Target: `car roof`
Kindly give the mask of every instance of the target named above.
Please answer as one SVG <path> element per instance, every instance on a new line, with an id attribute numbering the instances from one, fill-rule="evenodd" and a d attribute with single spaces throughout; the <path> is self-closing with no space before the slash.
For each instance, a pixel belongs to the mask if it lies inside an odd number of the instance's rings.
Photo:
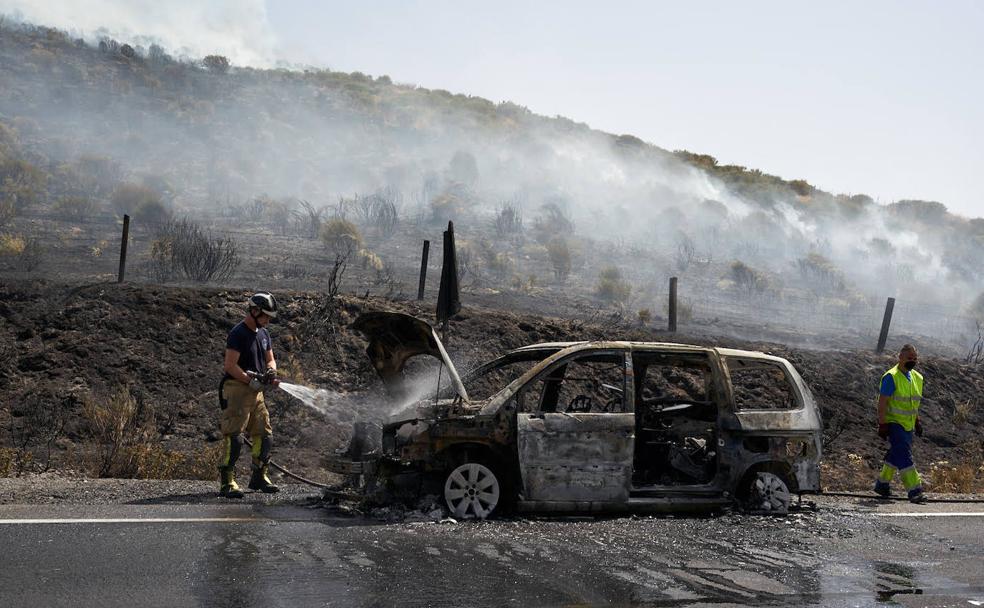
<path id="1" fill-rule="evenodd" d="M 544 350 L 557 352 L 561 350 L 572 349 L 573 352 L 592 348 L 638 350 L 670 350 L 678 352 L 702 352 L 713 351 L 722 356 L 735 357 L 754 358 L 778 361 L 782 358 L 757 351 L 703 346 L 679 343 L 661 342 L 619 341 L 592 341 L 548 342 L 527 345 L 508 352 L 515 353 Z"/>

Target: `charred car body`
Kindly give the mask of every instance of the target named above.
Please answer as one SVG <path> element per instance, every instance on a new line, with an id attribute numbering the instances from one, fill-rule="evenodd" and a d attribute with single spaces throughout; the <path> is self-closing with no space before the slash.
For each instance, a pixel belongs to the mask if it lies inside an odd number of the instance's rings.
<path id="1" fill-rule="evenodd" d="M 440 359 L 451 380 L 450 389 L 405 411 L 382 428 L 381 446 L 366 453 L 358 436 L 348 450 L 329 461 L 330 470 L 374 480 L 412 479 L 441 493 L 455 517 L 481 517 L 508 509 L 577 512 L 636 510 L 658 511 L 709 508 L 737 502 L 752 511 L 785 513 L 792 494 L 820 492 L 821 422 L 819 410 L 806 384 L 788 360 L 756 352 L 666 343 L 605 341 L 538 344 L 519 348 L 481 366 L 460 379 L 436 333 L 423 321 L 398 313 L 368 313 L 353 325 L 369 338 L 368 356 L 388 387 L 398 392 L 400 372 L 409 358 L 423 353 Z"/>

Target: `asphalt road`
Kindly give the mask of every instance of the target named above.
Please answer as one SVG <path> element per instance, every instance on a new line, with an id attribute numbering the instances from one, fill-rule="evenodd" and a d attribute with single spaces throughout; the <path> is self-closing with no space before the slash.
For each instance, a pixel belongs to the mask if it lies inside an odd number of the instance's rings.
<path id="1" fill-rule="evenodd" d="M 667 605 L 984 606 L 984 504 L 885 504 L 872 500 L 823 498 L 817 511 L 776 518 L 724 514 L 716 517 L 524 518 L 477 523 L 381 522 L 343 516 L 320 507 L 272 504 L 0 505 L 0 607 L 69 606 L 603 606 Z"/>

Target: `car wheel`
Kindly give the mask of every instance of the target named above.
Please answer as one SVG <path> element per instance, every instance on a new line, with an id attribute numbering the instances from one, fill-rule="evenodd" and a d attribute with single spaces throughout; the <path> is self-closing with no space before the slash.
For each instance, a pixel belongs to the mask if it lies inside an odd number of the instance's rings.
<path id="1" fill-rule="evenodd" d="M 765 471 L 757 471 L 749 480 L 744 490 L 744 496 L 743 505 L 748 512 L 755 514 L 765 514 L 784 515 L 788 513 L 791 497 L 789 489 L 785 481 L 778 475 Z"/>
<path id="2" fill-rule="evenodd" d="M 490 516 L 499 504 L 503 489 L 501 481 L 492 469 L 485 465 L 475 462 L 467 462 L 456 467 L 448 473 L 444 487 L 444 496 L 452 517 L 460 519 L 484 519 Z"/>

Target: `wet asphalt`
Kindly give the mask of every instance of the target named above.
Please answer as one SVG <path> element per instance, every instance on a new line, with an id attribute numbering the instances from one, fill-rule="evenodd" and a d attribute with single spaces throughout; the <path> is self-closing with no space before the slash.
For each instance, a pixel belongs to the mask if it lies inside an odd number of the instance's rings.
<path id="1" fill-rule="evenodd" d="M 803 606 L 971 606 L 984 604 L 984 505 L 885 503 L 873 500 L 823 498 L 818 509 L 780 518 L 726 514 L 710 517 L 528 517 L 473 523 L 410 521 L 388 523 L 344 515 L 314 504 L 245 503 L 101 505 L 0 505 L 0 606 L 498 606 Z"/>

